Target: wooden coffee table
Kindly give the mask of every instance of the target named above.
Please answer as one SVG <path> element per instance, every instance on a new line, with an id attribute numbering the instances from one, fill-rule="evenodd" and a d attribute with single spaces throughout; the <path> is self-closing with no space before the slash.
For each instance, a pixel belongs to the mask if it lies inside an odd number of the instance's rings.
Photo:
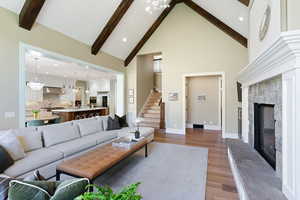
<path id="1" fill-rule="evenodd" d="M 105 145 L 97 148 L 72 159 L 64 161 L 57 166 L 56 171 L 56 180 L 59 181 L 61 174 L 66 174 L 78 178 L 88 178 L 91 184 L 97 177 L 103 174 L 108 170 L 120 162 L 141 149 L 145 147 L 145 157 L 149 156 L 148 155 L 148 151 L 147 146 L 148 143 L 146 139 L 142 139 L 142 140 L 132 145 L 133 146 L 129 149 L 117 147 L 113 147 L 111 143 Z"/>

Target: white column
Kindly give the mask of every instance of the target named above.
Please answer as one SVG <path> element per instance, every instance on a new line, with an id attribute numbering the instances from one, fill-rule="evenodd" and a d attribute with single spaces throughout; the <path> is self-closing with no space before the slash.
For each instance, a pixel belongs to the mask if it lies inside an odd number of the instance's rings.
<path id="1" fill-rule="evenodd" d="M 300 156 L 299 158 L 300 152 L 300 69 L 294 69 L 294 70 L 287 72 L 283 74 L 283 80 L 282 84 L 283 94 L 282 100 L 283 102 L 283 106 L 282 135 L 282 152 L 283 166 L 282 190 L 289 200 L 296 200 L 300 199 Z"/>
<path id="2" fill-rule="evenodd" d="M 125 113 L 125 78 L 124 74 L 119 74 L 117 75 L 116 92 L 116 105 L 115 110 L 116 108 L 116 114 L 119 116 L 123 116 Z"/>
<path id="3" fill-rule="evenodd" d="M 243 86 L 242 89 L 242 138 L 245 143 L 248 143 L 249 127 L 249 123 L 248 106 L 248 95 L 249 87 L 247 86 Z"/>

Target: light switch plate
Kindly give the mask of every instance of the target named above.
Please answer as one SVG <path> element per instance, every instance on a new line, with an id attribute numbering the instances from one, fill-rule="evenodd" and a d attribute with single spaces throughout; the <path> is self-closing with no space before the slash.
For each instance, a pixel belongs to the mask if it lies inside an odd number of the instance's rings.
<path id="1" fill-rule="evenodd" d="M 5 112 L 5 119 L 15 118 L 15 112 Z"/>

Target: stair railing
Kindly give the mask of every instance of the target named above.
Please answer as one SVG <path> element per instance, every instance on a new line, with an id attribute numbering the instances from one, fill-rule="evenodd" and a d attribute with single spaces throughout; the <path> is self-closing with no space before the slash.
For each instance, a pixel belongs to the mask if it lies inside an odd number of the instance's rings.
<path id="1" fill-rule="evenodd" d="M 160 129 L 165 129 L 165 104 L 162 100 L 162 98 L 161 98 L 159 103 L 160 109 Z"/>

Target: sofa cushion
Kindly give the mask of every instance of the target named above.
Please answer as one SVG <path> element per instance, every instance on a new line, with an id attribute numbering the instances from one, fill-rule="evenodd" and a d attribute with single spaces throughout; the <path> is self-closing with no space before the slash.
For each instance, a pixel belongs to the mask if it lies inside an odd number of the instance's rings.
<path id="1" fill-rule="evenodd" d="M 97 118 L 102 124 L 103 130 L 106 131 L 108 126 L 108 117 L 110 116 L 106 115 L 108 116 L 98 116 Z"/>
<path id="2" fill-rule="evenodd" d="M 8 131 L 1 131 L 0 134 L 0 144 L 10 155 L 15 161 L 21 159 L 25 157 L 25 153 L 23 148 L 19 140 L 15 134 L 10 130 L 6 130 Z"/>
<path id="3" fill-rule="evenodd" d="M 78 125 L 80 132 L 81 136 L 84 136 L 96 133 L 97 132 L 99 132 L 103 130 L 102 125 L 96 118 L 89 118 L 91 119 L 79 120 L 75 122 L 74 123 Z"/>
<path id="4" fill-rule="evenodd" d="M 100 144 L 108 141 L 118 137 L 118 132 L 116 131 L 101 131 L 103 132 L 99 132 L 95 134 L 87 136 L 87 138 L 92 139 L 90 140 L 94 140 L 98 143 L 96 144 Z"/>
<path id="5" fill-rule="evenodd" d="M 65 158 L 74 154 L 80 152 L 84 150 L 92 147 L 96 145 L 96 140 L 94 140 L 88 137 L 84 137 L 74 140 L 70 141 L 60 144 L 50 147 L 50 149 L 63 153 L 64 157 Z"/>
<path id="6" fill-rule="evenodd" d="M 54 145 L 62 143 L 79 138 L 80 138 L 80 134 L 77 127 L 70 122 L 66 122 L 66 123 L 57 124 L 46 126 L 39 127 L 39 129 L 42 133 L 45 147 L 50 147 Z"/>
<path id="7" fill-rule="evenodd" d="M 6 170 L 3 172 L 7 175 L 11 177 L 17 177 L 22 175 L 26 173 L 37 169 L 44 166 L 61 159 L 63 158 L 63 154 L 60 152 L 45 148 L 43 148 L 38 150 L 32 151 L 27 153 L 25 158 L 22 159 L 15 162 L 15 164 L 10 167 Z"/>
<path id="8" fill-rule="evenodd" d="M 8 152 L 1 146 L 0 147 L 0 173 L 2 173 L 8 168 L 13 165 L 14 161 Z"/>
<path id="9" fill-rule="evenodd" d="M 13 132 L 18 138 L 23 147 L 25 152 L 33 151 L 34 150 L 41 149 L 43 146 L 42 140 L 42 136 L 40 131 L 37 131 L 37 128 L 33 127 L 27 127 L 29 128 L 24 128 L 12 130 Z"/>

